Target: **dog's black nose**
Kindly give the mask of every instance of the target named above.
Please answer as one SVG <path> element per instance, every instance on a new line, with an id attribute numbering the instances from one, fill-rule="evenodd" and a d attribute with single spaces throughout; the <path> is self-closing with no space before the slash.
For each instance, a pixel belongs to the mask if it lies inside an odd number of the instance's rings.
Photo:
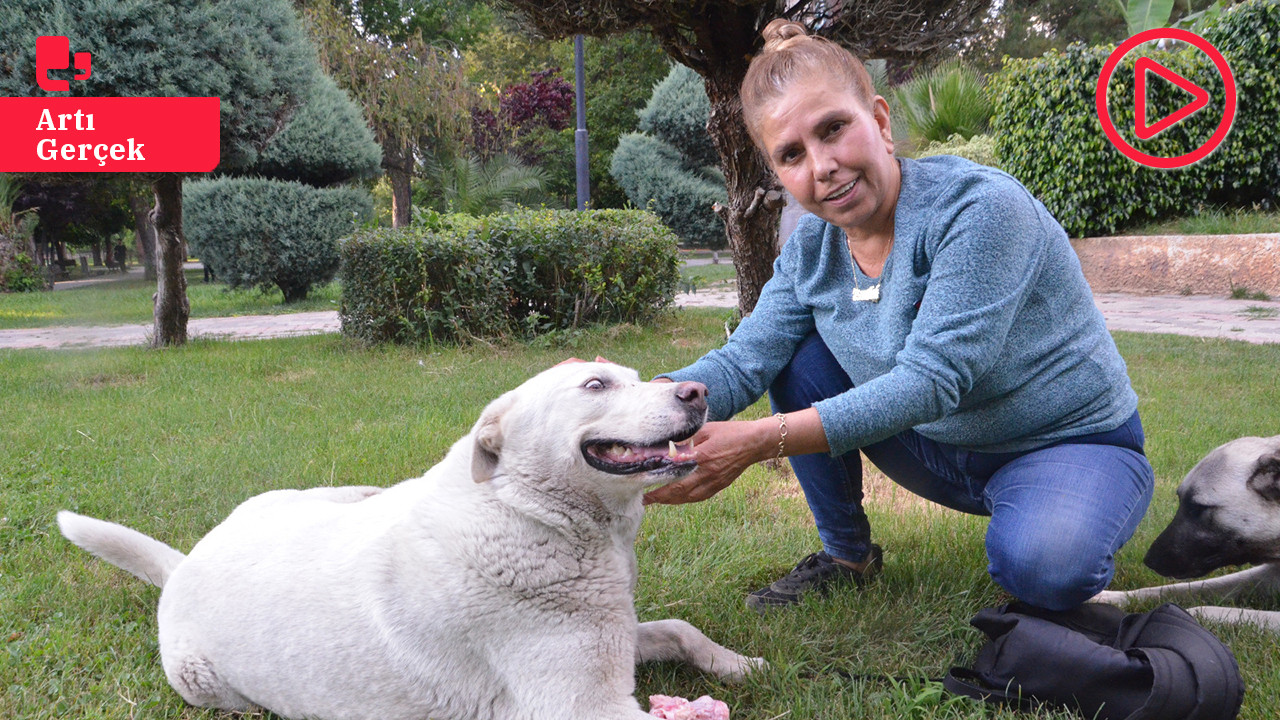
<path id="1" fill-rule="evenodd" d="M 706 402 L 707 388 L 702 383 L 687 381 L 677 384 L 676 389 L 676 397 L 682 402 L 690 404 L 692 407 L 700 411 L 704 410 L 708 407 Z"/>

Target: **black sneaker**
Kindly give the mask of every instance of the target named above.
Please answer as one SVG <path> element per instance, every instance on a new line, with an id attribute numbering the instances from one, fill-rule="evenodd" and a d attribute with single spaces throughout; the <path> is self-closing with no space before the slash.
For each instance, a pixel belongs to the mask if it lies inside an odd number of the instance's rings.
<path id="1" fill-rule="evenodd" d="M 840 584 L 851 582 L 860 588 L 883 568 L 883 555 L 881 547 L 873 543 L 866 558 L 868 563 L 865 570 L 860 572 L 837 562 L 824 551 L 812 554 L 801 561 L 786 575 L 767 586 L 752 592 L 746 598 L 747 606 L 761 612 L 798 603 L 806 593 L 815 591 L 825 595 L 832 588 Z"/>

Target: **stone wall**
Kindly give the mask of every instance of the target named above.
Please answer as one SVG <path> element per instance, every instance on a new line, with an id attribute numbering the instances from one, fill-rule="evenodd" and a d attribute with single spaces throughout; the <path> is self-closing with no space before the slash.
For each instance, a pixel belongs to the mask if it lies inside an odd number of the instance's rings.
<path id="1" fill-rule="evenodd" d="M 1263 291 L 1274 296 L 1280 295 L 1280 233 L 1201 236 L 1140 236 L 1085 238 L 1071 241 L 1079 257 L 1086 277 L 1095 292 L 1113 292 L 1167 294 L 1204 294 L 1227 295 L 1235 288 Z"/>

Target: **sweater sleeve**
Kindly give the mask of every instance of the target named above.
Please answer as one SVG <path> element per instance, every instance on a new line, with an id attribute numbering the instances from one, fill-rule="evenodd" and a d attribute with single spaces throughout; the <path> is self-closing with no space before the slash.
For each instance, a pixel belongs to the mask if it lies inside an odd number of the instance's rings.
<path id="1" fill-rule="evenodd" d="M 797 301 L 792 274 L 794 253 L 784 251 L 774 264 L 773 275 L 763 288 L 753 312 L 743 320 L 724 346 L 708 353 L 691 365 L 677 371 L 660 375 L 678 382 L 691 380 L 703 383 L 708 389 L 709 417 L 714 420 L 727 420 L 748 407 L 764 395 L 773 381 L 791 359 L 797 345 L 815 327 L 811 311 Z"/>
<path id="2" fill-rule="evenodd" d="M 870 444 L 912 427 L 940 419 L 957 409 L 963 397 L 1005 351 L 1013 321 L 1036 280 L 1043 260 L 1052 219 L 1043 216 L 1030 194 L 1012 179 L 997 173 L 967 173 L 935 196 L 927 218 L 899 219 L 899 231 L 924 233 L 921 247 L 930 272 L 916 317 L 891 370 L 833 398 L 815 403 L 834 455 Z"/>

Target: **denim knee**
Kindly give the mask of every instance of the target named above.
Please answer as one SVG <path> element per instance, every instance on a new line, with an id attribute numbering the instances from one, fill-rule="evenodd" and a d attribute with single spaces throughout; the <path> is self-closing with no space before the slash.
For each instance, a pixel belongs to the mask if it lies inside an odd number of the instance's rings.
<path id="1" fill-rule="evenodd" d="M 1021 542 L 1015 545 L 994 543 L 989 535 L 987 546 L 990 575 L 997 584 L 1015 597 L 1032 605 L 1051 610 L 1067 610 L 1080 605 L 1107 587 L 1114 573 L 1114 560 L 1110 554 L 1100 554 L 1078 546 L 1074 548 L 1052 543 Z"/>

